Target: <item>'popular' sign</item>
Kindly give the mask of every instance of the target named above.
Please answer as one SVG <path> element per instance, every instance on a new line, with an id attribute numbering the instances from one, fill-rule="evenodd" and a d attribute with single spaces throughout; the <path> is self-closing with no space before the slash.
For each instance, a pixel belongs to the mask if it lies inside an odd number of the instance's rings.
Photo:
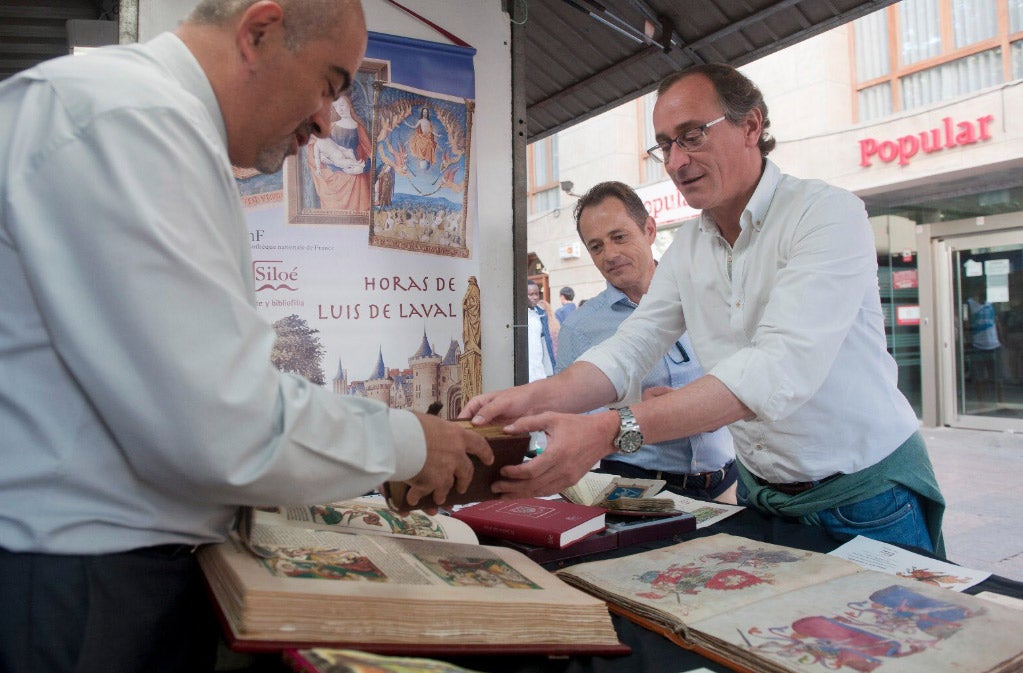
<path id="1" fill-rule="evenodd" d="M 931 153 L 964 145 L 969 145 L 991 138 L 990 127 L 995 118 L 992 114 L 977 118 L 976 122 L 968 121 L 956 122 L 950 117 L 942 118 L 942 126 L 918 133 L 903 136 L 890 140 L 883 140 L 868 138 L 859 141 L 861 158 L 860 165 L 864 167 L 871 167 L 873 157 L 885 163 L 897 161 L 900 166 L 906 166 L 918 152 Z"/>

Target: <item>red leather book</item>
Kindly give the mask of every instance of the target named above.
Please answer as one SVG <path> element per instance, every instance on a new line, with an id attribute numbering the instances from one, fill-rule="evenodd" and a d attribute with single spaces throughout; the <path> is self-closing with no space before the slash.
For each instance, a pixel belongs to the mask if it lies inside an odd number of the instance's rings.
<path id="1" fill-rule="evenodd" d="M 494 500 L 477 503 L 457 510 L 451 515 L 469 525 L 479 535 L 559 549 L 605 529 L 605 512 L 602 508 L 575 504 L 564 500 L 551 500 L 536 498 L 511 500 Z"/>
<path id="2" fill-rule="evenodd" d="M 585 538 L 563 549 L 556 549 L 507 540 L 497 540 L 490 538 L 481 538 L 482 544 L 501 544 L 521 552 L 531 559 L 541 564 L 557 563 L 561 565 L 570 560 L 578 559 L 600 553 L 651 541 L 673 538 L 696 530 L 696 519 L 692 514 L 682 513 L 667 517 L 656 516 L 645 518 L 619 516 L 620 512 L 608 513 L 607 528 L 603 531 Z"/>

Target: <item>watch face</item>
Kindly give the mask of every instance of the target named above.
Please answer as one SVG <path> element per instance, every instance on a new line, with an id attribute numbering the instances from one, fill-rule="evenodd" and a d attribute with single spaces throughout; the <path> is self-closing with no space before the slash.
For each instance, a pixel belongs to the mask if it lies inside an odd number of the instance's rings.
<path id="1" fill-rule="evenodd" d="M 643 440 L 642 435 L 639 431 L 632 430 L 634 431 L 627 431 L 621 435 L 618 448 L 621 453 L 635 453 L 642 445 Z"/>

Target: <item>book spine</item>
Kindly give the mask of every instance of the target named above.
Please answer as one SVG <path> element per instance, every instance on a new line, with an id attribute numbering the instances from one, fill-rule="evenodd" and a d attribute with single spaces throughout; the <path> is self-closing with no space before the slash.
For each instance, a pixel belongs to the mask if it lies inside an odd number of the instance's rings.
<path id="1" fill-rule="evenodd" d="M 531 529 L 492 522 L 474 521 L 470 519 L 464 519 L 477 534 L 523 543 L 555 548 L 561 548 L 560 535 L 554 532 Z"/>

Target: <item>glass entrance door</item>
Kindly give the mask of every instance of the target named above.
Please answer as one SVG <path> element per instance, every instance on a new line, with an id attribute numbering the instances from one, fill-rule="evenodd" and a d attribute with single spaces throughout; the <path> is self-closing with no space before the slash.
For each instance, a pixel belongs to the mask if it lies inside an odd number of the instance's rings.
<path id="1" fill-rule="evenodd" d="M 946 330 L 951 342 L 944 368 L 948 376 L 942 378 L 954 385 L 954 394 L 946 397 L 945 419 L 950 425 L 983 429 L 1023 431 L 1023 244 L 1017 231 L 945 239 L 950 305 L 946 314 L 950 323 Z"/>

